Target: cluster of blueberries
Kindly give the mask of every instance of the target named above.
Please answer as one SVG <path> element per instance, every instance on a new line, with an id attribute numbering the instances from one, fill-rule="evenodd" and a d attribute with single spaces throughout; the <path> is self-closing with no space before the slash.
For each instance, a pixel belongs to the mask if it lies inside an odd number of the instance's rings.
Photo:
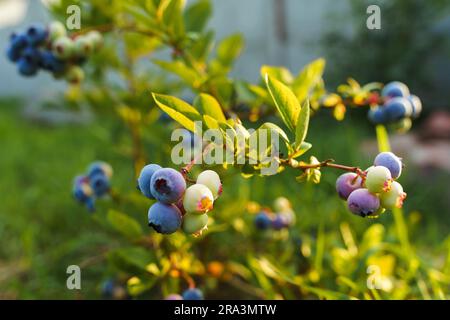
<path id="1" fill-rule="evenodd" d="M 101 288 L 102 296 L 104 299 L 113 300 L 125 300 L 130 298 L 130 297 L 124 285 L 121 284 L 113 279 L 109 279 L 105 281 L 104 281 Z"/>
<path id="2" fill-rule="evenodd" d="M 202 291 L 197 288 L 189 288 L 182 293 L 182 295 L 176 294 L 171 294 L 166 297 L 165 300 L 204 300 L 204 297 Z"/>
<path id="3" fill-rule="evenodd" d="M 95 199 L 100 198 L 110 193 L 110 182 L 113 172 L 112 167 L 107 163 L 100 161 L 95 161 L 88 168 L 87 175 L 82 175 L 78 176 L 74 179 L 73 190 L 73 194 L 76 200 L 82 204 L 84 204 L 90 212 L 95 211 Z"/>
<path id="4" fill-rule="evenodd" d="M 422 110 L 422 104 L 420 98 L 410 93 L 409 88 L 403 83 L 396 81 L 388 83 L 388 84 L 382 88 L 381 95 L 384 100 L 384 105 L 373 107 L 369 110 L 368 117 L 373 124 L 388 124 L 393 125 L 393 127 L 401 131 L 408 131 L 412 124 L 411 118 L 417 118 L 420 114 Z"/>
<path id="5" fill-rule="evenodd" d="M 406 196 L 400 183 L 394 180 L 399 178 L 401 174 L 403 165 L 401 159 L 391 152 L 382 152 L 377 155 L 372 166 L 367 169 L 362 176 L 352 172 L 343 174 L 336 180 L 336 189 L 339 197 L 347 201 L 348 209 L 354 214 L 364 217 L 377 217 L 387 209 L 400 208 Z"/>
<path id="6" fill-rule="evenodd" d="M 142 194 L 148 198 L 158 200 L 150 208 L 148 212 L 148 223 L 156 232 L 164 234 L 171 234 L 177 231 L 181 227 L 186 234 L 201 235 L 202 231 L 207 228 L 208 218 L 207 213 L 213 209 L 213 203 L 222 194 L 222 184 L 219 176 L 215 171 L 209 170 L 204 171 L 199 174 L 195 184 L 187 187 L 185 177 L 178 171 L 171 168 L 163 168 L 156 164 L 148 164 L 141 171 L 137 181 L 138 187 Z"/>
<path id="7" fill-rule="evenodd" d="M 262 209 L 256 216 L 254 220 L 255 227 L 260 230 L 267 230 L 271 228 L 275 230 L 281 230 L 285 228 L 288 228 L 294 224 L 295 224 L 295 214 L 293 210 L 290 202 L 287 198 L 283 197 L 278 197 L 274 202 L 273 207 L 276 213 L 273 213 L 270 209 L 266 208 Z"/>
<path id="8" fill-rule="evenodd" d="M 101 47 L 103 40 L 102 34 L 97 31 L 91 31 L 86 34 L 77 36 L 73 39 L 67 36 L 66 27 L 60 22 L 54 21 L 47 27 L 39 25 L 31 25 L 24 33 L 13 33 L 10 38 L 10 43 L 7 49 L 7 56 L 9 60 L 17 64 L 18 72 L 24 76 L 33 76 L 37 74 L 39 70 L 44 70 L 52 73 L 55 78 L 65 77 L 68 82 L 76 84 L 82 81 L 84 77 L 84 70 L 80 67 L 92 53 Z"/>

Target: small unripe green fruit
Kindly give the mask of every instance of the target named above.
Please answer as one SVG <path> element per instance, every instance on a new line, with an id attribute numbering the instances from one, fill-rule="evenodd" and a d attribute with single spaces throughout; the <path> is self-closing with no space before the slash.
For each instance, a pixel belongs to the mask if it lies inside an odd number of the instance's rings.
<path id="1" fill-rule="evenodd" d="M 69 38 L 65 36 L 57 38 L 54 42 L 53 41 L 52 50 L 55 56 L 61 59 L 68 59 L 73 53 L 74 48 L 74 44 L 72 40 Z"/>
<path id="2" fill-rule="evenodd" d="M 74 41 L 74 53 L 76 56 L 83 57 L 89 56 L 93 51 L 94 47 L 92 40 L 89 37 L 85 36 L 78 36 Z"/>
<path id="3" fill-rule="evenodd" d="M 367 170 L 367 174 L 365 184 L 367 189 L 372 193 L 380 193 L 389 191 L 391 186 L 392 178 L 390 171 L 386 167 L 380 166 L 372 166 Z"/>
<path id="4" fill-rule="evenodd" d="M 183 205 L 187 213 L 196 214 L 202 214 L 212 210 L 214 200 L 213 195 L 209 188 L 202 184 L 195 184 L 186 189 L 183 200 Z"/>
<path id="5" fill-rule="evenodd" d="M 403 204 L 403 201 L 406 197 L 406 193 L 404 193 L 403 188 L 400 183 L 394 181 L 391 186 L 391 189 L 387 192 L 380 195 L 381 206 L 386 208 L 388 209 L 392 209 L 396 207 L 401 208 Z"/>
<path id="6" fill-rule="evenodd" d="M 183 222 L 182 227 L 183 231 L 188 234 L 195 234 L 199 233 L 204 229 L 206 228 L 208 221 L 208 216 L 205 214 L 200 215 L 186 214 L 183 218 Z"/>
<path id="7" fill-rule="evenodd" d="M 55 41 L 58 38 L 66 36 L 66 29 L 63 23 L 62 23 L 58 21 L 53 21 L 48 27 L 49 34 L 49 38 L 50 42 L 51 42 Z"/>
<path id="8" fill-rule="evenodd" d="M 65 75 L 66 80 L 70 83 L 73 84 L 78 84 L 82 82 L 84 78 L 84 73 L 83 69 L 78 66 L 74 65 L 73 65 L 71 66 L 70 66 Z"/>
<path id="9" fill-rule="evenodd" d="M 273 207 L 276 212 L 291 211 L 291 204 L 289 200 L 287 198 L 283 197 L 277 197 L 274 202 Z"/>
<path id="10" fill-rule="evenodd" d="M 206 170 L 202 172 L 201 172 L 197 178 L 197 182 L 198 184 L 202 184 L 209 188 L 212 193 L 214 197 L 214 199 L 216 199 L 221 195 L 222 191 L 222 186 L 219 175 L 214 171 L 212 170 Z"/>
<path id="11" fill-rule="evenodd" d="M 101 33 L 95 30 L 93 31 L 91 31 L 86 35 L 87 37 L 91 42 L 94 50 L 98 50 L 103 44 L 103 37 Z"/>

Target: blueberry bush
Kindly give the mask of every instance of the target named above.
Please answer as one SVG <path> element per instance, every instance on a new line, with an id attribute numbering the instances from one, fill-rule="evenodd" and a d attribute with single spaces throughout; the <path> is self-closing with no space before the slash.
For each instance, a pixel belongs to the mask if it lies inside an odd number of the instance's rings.
<path id="1" fill-rule="evenodd" d="M 34 25 L 12 35 L 7 55 L 23 76 L 32 76 L 42 69 L 68 81 L 66 97 L 76 105 L 89 104 L 99 115 L 116 117 L 128 135 L 130 144 L 117 151 L 128 157 L 134 173 L 127 186 L 116 187 L 112 168 L 107 159 L 94 160 L 83 175 L 75 176 L 72 192 L 75 200 L 87 208 L 98 227 L 112 230 L 121 237 L 101 253 L 100 262 L 104 267 L 103 280 L 99 279 L 99 297 L 119 299 L 133 298 L 140 299 L 198 300 L 205 298 L 322 299 L 365 299 L 448 298 L 450 255 L 448 244 L 437 256 L 445 256 L 446 263 L 421 255 L 410 240 L 408 226 L 402 207 L 407 195 L 400 183 L 402 171 L 407 171 L 400 154 L 391 153 L 388 133 L 407 132 L 422 110 L 421 98 L 410 94 L 407 85 L 396 81 L 385 84 L 375 82 L 362 85 L 350 78 L 334 91 L 327 91 L 323 77 L 326 61 L 320 58 L 311 62 L 295 75 L 282 66 L 262 65 L 260 83 L 252 83 L 229 76 L 244 46 L 244 36 L 235 33 L 217 41 L 207 23 L 212 9 L 209 1 L 201 0 L 185 4 L 183 0 L 111 1 L 106 8 L 103 1 L 70 1 L 62 0 L 49 6 L 56 20 L 47 26 Z M 337 121 L 344 121 L 356 109 L 366 110 L 368 119 L 364 125 L 372 128 L 378 142 L 379 153 L 368 168 L 363 168 L 364 163 L 338 163 L 330 153 L 320 161 L 310 140 L 309 128 L 320 113 L 329 113 Z M 334 195 L 319 207 L 332 217 L 335 213 L 329 203 L 345 212 L 347 220 L 331 226 L 322 220 L 306 228 L 301 224 L 313 213 L 300 208 L 315 197 L 305 197 L 296 186 L 320 184 L 304 191 L 322 188 L 324 176 L 342 173 L 336 180 Z M 200 164 L 197 156 L 183 165 L 172 163 L 170 133 L 175 128 L 183 128 L 182 143 L 200 148 L 200 155 L 206 155 L 213 147 L 222 149 L 234 145 L 233 160 L 220 164 Z M 239 133 L 249 139 L 265 130 L 278 137 L 281 147 L 275 159 L 278 169 L 270 175 L 263 174 L 269 164 L 252 153 L 247 142 L 237 146 L 235 139 Z M 74 32 L 65 29 L 66 7 L 74 3 L 82 9 L 82 29 Z M 252 189 L 262 185 L 269 190 L 286 183 L 284 194 L 272 194 L 273 204 L 259 203 L 260 199 L 252 199 Z M 201 136 L 197 123 L 220 132 L 220 141 Z M 360 218 L 371 218 L 362 231 L 352 229 L 352 213 Z M 385 215 L 393 215 L 392 228 L 377 221 Z M 271 153 L 272 144 L 257 149 L 264 157 Z M 234 161 L 239 155 L 244 158 L 243 165 Z M 179 97 L 196 97 L 190 101 Z"/>

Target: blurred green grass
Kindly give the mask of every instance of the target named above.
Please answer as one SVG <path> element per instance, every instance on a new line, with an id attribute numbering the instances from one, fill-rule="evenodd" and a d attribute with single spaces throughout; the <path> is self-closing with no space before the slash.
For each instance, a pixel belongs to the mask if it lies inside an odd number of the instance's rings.
<path id="1" fill-rule="evenodd" d="M 47 126 L 29 121 L 22 117 L 23 104 L 16 100 L 1 100 L 0 105 L 0 139 L 1 143 L 0 168 L 0 191 L 2 202 L 0 209 L 0 269 L 4 275 L 0 280 L 0 298 L 58 298 L 98 298 L 100 284 L 110 271 L 105 261 L 99 258 L 104 249 L 119 243 L 118 236 L 107 228 L 101 228 L 99 220 L 89 214 L 72 199 L 70 191 L 73 177 L 84 172 L 87 165 L 93 160 L 100 159 L 111 163 L 115 171 L 113 181 L 114 189 L 129 193 L 135 184 L 133 169 L 128 156 L 131 143 L 124 128 L 106 115 L 101 116 L 88 125 Z M 319 224 L 323 226 L 325 233 L 337 233 L 341 222 L 347 221 L 359 237 L 373 223 L 383 223 L 391 236 L 395 230 L 392 214 L 386 214 L 376 221 L 350 215 L 336 195 L 334 189 L 334 182 L 340 172 L 329 169 L 322 173 L 323 180 L 320 185 L 300 184 L 293 179 L 294 172 L 286 172 L 274 177 L 255 177 L 245 180 L 235 175 L 225 177 L 225 195 L 218 205 L 217 210 L 225 210 L 237 199 L 257 201 L 263 205 L 269 205 L 278 196 L 286 196 L 291 200 L 299 218 L 294 232 L 316 236 Z M 410 228 L 411 241 L 419 251 L 431 254 L 440 247 L 450 232 L 450 222 L 448 218 L 448 200 L 442 195 L 450 180 L 449 175 L 439 172 L 419 174 L 416 168 L 409 167 L 402 179 L 402 183 L 409 196 L 405 205 L 406 219 Z M 337 162 L 368 167 L 374 155 L 364 154 L 358 149 L 362 139 L 374 139 L 374 131 L 364 120 L 347 119 L 340 124 L 324 113 L 312 120 L 308 141 L 314 145 L 308 156 L 313 154 L 320 159 L 334 158 Z M 145 129 L 145 152 L 148 158 L 156 162 L 170 163 L 166 156 L 169 146 L 162 153 L 160 139 L 169 138 L 169 134 L 163 130 L 164 125 L 157 125 Z M 66 289 L 66 267 L 72 264 L 86 265 L 82 272 L 82 291 L 74 292 Z M 229 237 L 243 237 L 242 247 L 245 251 L 245 236 L 234 233 L 222 233 L 211 239 L 219 245 Z M 145 225 L 147 203 L 143 202 L 142 208 L 133 208 L 130 213 Z M 224 259 L 236 248 L 218 249 L 218 252 L 204 253 L 204 257 L 216 258 L 220 256 Z M 281 258 L 282 253 L 273 252 L 278 246 L 271 245 L 266 248 L 272 256 Z M 245 215 L 245 207 L 237 206 L 232 208 Z M 101 203 L 98 215 L 103 214 Z M 415 210 L 421 215 L 410 215 Z"/>

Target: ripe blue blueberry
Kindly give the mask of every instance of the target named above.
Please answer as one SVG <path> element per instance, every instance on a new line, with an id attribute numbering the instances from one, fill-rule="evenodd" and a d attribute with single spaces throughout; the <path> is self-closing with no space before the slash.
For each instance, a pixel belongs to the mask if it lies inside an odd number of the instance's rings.
<path id="1" fill-rule="evenodd" d="M 156 164 L 149 164 L 142 168 L 142 169 L 139 176 L 137 181 L 138 183 L 139 189 L 144 196 L 151 199 L 155 199 L 151 192 L 150 187 L 150 182 L 153 175 L 157 170 L 161 169 L 161 166 L 160 166 Z"/>
<path id="2" fill-rule="evenodd" d="M 406 98 L 402 97 L 395 97 L 386 102 L 385 107 L 386 116 L 388 121 L 392 122 L 400 120 L 403 118 L 411 116 L 413 109 L 411 102 Z"/>
<path id="3" fill-rule="evenodd" d="M 272 228 L 275 230 L 280 230 L 289 226 L 289 222 L 287 218 L 284 214 L 277 214 L 273 220 L 272 223 Z"/>
<path id="4" fill-rule="evenodd" d="M 92 189 L 97 197 L 99 197 L 103 196 L 109 192 L 110 188 L 110 184 L 109 180 L 107 176 L 101 173 L 99 173 L 95 175 L 90 177 L 90 184 Z"/>
<path id="5" fill-rule="evenodd" d="M 28 43 L 26 35 L 22 34 L 12 34 L 11 37 L 10 48 L 14 51 L 19 52 L 24 49 L 27 45 Z"/>
<path id="6" fill-rule="evenodd" d="M 362 179 L 356 173 L 350 172 L 349 173 L 345 173 L 338 177 L 336 181 L 336 190 L 340 198 L 344 200 L 347 200 L 348 196 L 355 190 L 361 188 L 362 188 Z"/>
<path id="7" fill-rule="evenodd" d="M 408 87 L 405 84 L 398 81 L 394 81 L 385 85 L 381 92 L 382 96 L 387 97 L 393 98 L 396 97 L 407 97 L 410 95 Z"/>
<path id="8" fill-rule="evenodd" d="M 17 64 L 18 70 L 19 73 L 24 76 L 32 76 L 36 75 L 38 71 L 38 67 L 37 64 L 34 64 L 30 62 L 26 59 L 22 57 L 23 58 L 20 58 Z"/>
<path id="9" fill-rule="evenodd" d="M 21 51 L 20 50 L 16 50 L 11 47 L 13 46 L 9 46 L 7 49 L 6 54 L 8 58 L 11 62 L 16 62 L 20 59 L 21 55 Z"/>
<path id="10" fill-rule="evenodd" d="M 102 161 L 96 161 L 92 163 L 91 163 L 88 168 L 88 177 L 92 177 L 98 174 L 102 174 L 106 176 L 106 177 L 110 179 L 111 178 L 113 174 L 113 170 L 111 166 L 107 163 Z"/>
<path id="11" fill-rule="evenodd" d="M 43 27 L 38 25 L 32 25 L 27 29 L 26 34 L 28 43 L 32 45 L 33 46 L 38 46 L 42 44 L 46 41 L 48 35 L 48 31 Z"/>
<path id="12" fill-rule="evenodd" d="M 107 279 L 102 285 L 102 290 L 101 288 L 102 294 L 102 296 L 105 298 L 112 298 L 114 290 L 115 284 L 113 280 L 111 279 Z"/>
<path id="13" fill-rule="evenodd" d="M 204 300 L 204 298 L 203 294 L 199 289 L 195 288 L 192 288 L 185 290 L 182 294 L 183 299 L 186 300 Z"/>
<path id="14" fill-rule="evenodd" d="M 40 62 L 41 55 L 38 49 L 30 46 L 24 49 L 22 53 L 22 57 L 30 63 L 34 65 L 38 65 Z"/>
<path id="15" fill-rule="evenodd" d="M 390 172 L 393 179 L 396 179 L 400 177 L 402 171 L 402 167 L 403 165 L 401 159 L 391 152 L 382 152 L 377 155 L 374 161 L 374 165 L 377 166 L 382 166 L 387 168 Z"/>
<path id="16" fill-rule="evenodd" d="M 164 234 L 171 234 L 175 232 L 180 228 L 182 220 L 182 216 L 180 211 L 174 204 L 168 204 L 157 202 L 151 206 L 148 212 L 148 223 L 156 232 Z"/>
<path id="17" fill-rule="evenodd" d="M 170 168 L 163 168 L 158 170 L 152 175 L 150 183 L 150 190 L 152 195 L 159 201 L 166 203 L 175 203 L 181 198 L 184 193 L 186 189 L 186 182 L 182 174 L 174 169 Z"/>
<path id="18" fill-rule="evenodd" d="M 46 70 L 55 74 L 59 74 L 63 73 L 66 67 L 66 63 L 63 61 L 57 58 L 52 52 L 48 51 L 42 51 L 40 54 L 40 65 L 42 69 Z"/>
<path id="19" fill-rule="evenodd" d="M 364 217 L 369 216 L 375 214 L 380 207 L 380 202 L 379 198 L 375 195 L 369 192 L 369 190 L 362 188 L 363 189 L 358 189 L 352 192 L 349 196 L 347 200 L 347 204 L 350 211 L 355 214 Z"/>
<path id="20" fill-rule="evenodd" d="M 371 109 L 369 110 L 368 115 L 369 120 L 374 124 L 382 124 L 386 122 L 387 120 L 387 115 L 384 107 L 377 107 L 373 109 Z"/>
<path id="21" fill-rule="evenodd" d="M 408 98 L 412 105 L 412 116 L 413 118 L 417 118 L 420 114 L 422 110 L 422 103 L 419 97 L 415 95 L 410 95 Z"/>
<path id="22" fill-rule="evenodd" d="M 272 220 L 267 212 L 263 211 L 256 215 L 254 222 L 256 228 L 262 230 L 266 230 L 270 228 L 272 224 Z"/>

